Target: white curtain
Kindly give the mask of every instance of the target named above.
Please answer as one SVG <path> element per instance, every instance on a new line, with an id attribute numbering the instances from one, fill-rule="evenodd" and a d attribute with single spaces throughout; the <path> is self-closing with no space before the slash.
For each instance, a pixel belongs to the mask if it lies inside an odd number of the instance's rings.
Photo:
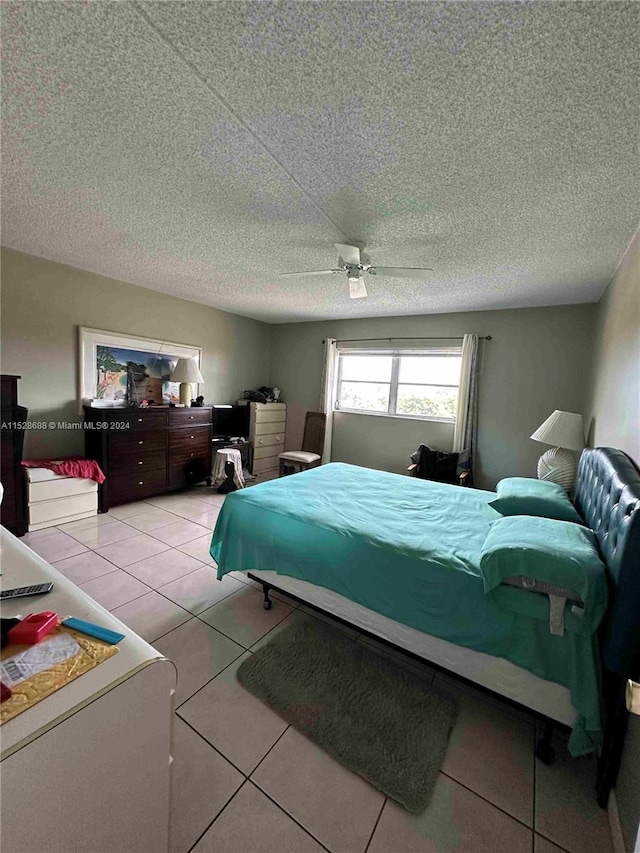
<path id="1" fill-rule="evenodd" d="M 324 359 L 321 394 L 319 410 L 327 415 L 324 444 L 322 455 L 322 464 L 330 462 L 331 458 L 333 415 L 335 396 L 335 382 L 337 358 L 337 344 L 335 339 L 327 338 L 325 342 Z"/>
<path id="2" fill-rule="evenodd" d="M 478 366 L 478 353 L 479 339 L 477 334 L 465 334 L 463 339 L 461 373 L 457 407 L 457 413 L 454 433 L 453 452 L 459 452 L 465 450 L 470 452 L 472 463 L 475 455 L 475 450 L 477 431 Z"/>

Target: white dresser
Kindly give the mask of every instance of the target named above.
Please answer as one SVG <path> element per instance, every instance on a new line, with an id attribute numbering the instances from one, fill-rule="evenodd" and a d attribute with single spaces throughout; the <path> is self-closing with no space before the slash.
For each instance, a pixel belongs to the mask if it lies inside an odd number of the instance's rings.
<path id="1" fill-rule="evenodd" d="M 28 528 L 30 532 L 97 515 L 98 507 L 98 484 L 94 480 L 60 475 L 44 468 L 26 468 L 28 517 Z"/>
<path id="2" fill-rule="evenodd" d="M 279 456 L 284 450 L 287 408 L 285 403 L 269 403 L 265 404 L 250 402 L 250 426 L 249 439 L 253 455 L 253 463 L 252 472 L 256 477 L 257 482 L 274 478 L 279 476 Z"/>
<path id="3" fill-rule="evenodd" d="M 72 615 L 124 634 L 118 653 L 0 727 L 2 795 L 1 807 L 2 847 L 8 853 L 35 853 L 41 851 L 76 853 L 160 853 L 168 850 L 171 744 L 176 673 L 172 664 L 9 532 L 0 527 L 0 556 L 3 588 L 53 581 L 54 589 L 47 595 L 1 603 L 0 610 L 3 618 L 51 609 L 63 616 Z"/>

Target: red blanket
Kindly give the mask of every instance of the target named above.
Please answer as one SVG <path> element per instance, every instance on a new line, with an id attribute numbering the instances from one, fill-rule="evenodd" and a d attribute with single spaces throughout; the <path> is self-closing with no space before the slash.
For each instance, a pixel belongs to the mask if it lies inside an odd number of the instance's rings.
<path id="1" fill-rule="evenodd" d="M 63 476 L 87 479 L 91 479 L 100 484 L 104 482 L 106 478 L 100 467 L 96 461 L 80 457 L 75 457 L 65 457 L 55 460 L 22 460 L 22 466 L 29 468 L 43 468 L 51 470 L 55 473 Z"/>

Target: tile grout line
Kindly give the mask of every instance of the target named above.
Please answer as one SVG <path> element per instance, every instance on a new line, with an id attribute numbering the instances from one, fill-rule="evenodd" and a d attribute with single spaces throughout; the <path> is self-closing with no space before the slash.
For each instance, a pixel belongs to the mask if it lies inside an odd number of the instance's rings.
<path id="1" fill-rule="evenodd" d="M 389 797 L 385 795 L 384 799 L 377 818 L 374 825 L 370 836 L 364 851 L 364 853 L 367 853 L 372 842 L 375 833 L 382 816 L 383 811 L 389 798 Z"/>
<path id="2" fill-rule="evenodd" d="M 572 852 L 558 843 L 541 832 L 534 832 L 534 845 L 535 843 L 535 837 L 536 835 L 542 838 L 552 844 L 559 849 L 563 853 L 570 853 Z"/>
<path id="3" fill-rule="evenodd" d="M 156 555 L 152 555 L 141 560 L 131 563 L 126 567 L 122 567 L 122 570 L 126 572 L 131 576 L 140 581 L 132 572 L 128 571 L 129 567 L 136 565 L 140 562 L 160 556 L 162 554 L 166 554 L 172 551 L 177 551 L 178 549 L 174 547 L 170 546 L 164 551 L 160 552 Z M 197 561 L 200 565 L 194 568 L 175 578 L 172 581 L 168 581 L 161 586 L 165 586 L 191 574 L 192 574 L 208 564 L 203 563 L 194 557 L 190 558 Z M 153 591 L 158 591 L 158 587 L 149 587 Z M 179 551 L 181 555 L 190 557 L 191 556 Z M 144 580 L 140 582 L 146 583 Z M 148 586 L 150 584 L 145 584 Z"/>
<path id="4" fill-rule="evenodd" d="M 261 793 L 291 820 L 298 826 L 328 853 L 332 853 L 332 851 L 292 815 L 271 796 L 267 791 L 263 789 L 249 778 L 248 777 L 247 782 L 257 788 L 257 790 Z"/>
<path id="5" fill-rule="evenodd" d="M 291 724 L 287 724 L 283 732 L 278 737 L 272 745 L 247 777 L 249 780 L 271 752 L 284 736 L 291 727 Z M 259 787 L 260 787 L 258 783 L 253 780 L 251 781 Z"/>
<path id="6" fill-rule="evenodd" d="M 233 767 L 236 771 L 242 775 L 245 781 L 247 781 L 249 777 L 214 745 L 191 724 L 186 719 L 179 715 L 178 714 L 180 720 L 186 725 L 195 733 L 212 749 L 222 758 Z"/>
<path id="7" fill-rule="evenodd" d="M 221 815 L 238 794 L 245 786 L 249 780 L 245 777 L 244 781 L 229 799 L 217 813 L 211 822 L 207 825 L 205 829 L 197 838 L 193 844 L 188 849 L 187 853 L 191 853 L 203 837 L 211 828 L 215 822 Z"/>
<path id="8" fill-rule="evenodd" d="M 132 598 L 112 608 L 105 608 L 109 613 L 113 615 L 113 611 L 119 608 L 127 605 L 139 599 L 148 594 L 148 592 L 153 591 L 151 588 L 147 588 L 147 591 L 143 592 L 138 595 L 136 595 Z M 114 573 L 109 573 L 107 574 L 91 580 L 98 580 L 104 577 L 108 577 L 108 575 Z M 90 594 L 83 589 L 83 585 L 77 585 L 85 592 L 88 596 Z M 85 583 L 90 583 L 93 581 L 88 581 Z M 142 580 L 138 582 L 143 583 Z M 132 575 L 128 577 L 133 577 Z M 118 618 L 117 616 L 114 618 Z M 125 570 L 120 570 L 123 571 Z M 96 602 L 99 603 L 101 602 Z M 103 606 L 105 605 L 100 605 Z"/>
<path id="9" fill-rule="evenodd" d="M 534 829 L 530 826 L 529 826 L 520 819 L 511 814 L 504 809 L 488 799 L 454 777 L 440 769 L 439 773 L 474 795 L 497 810 L 518 823 L 529 831 L 533 833 Z"/>
<path id="10" fill-rule="evenodd" d="M 175 709 L 176 714 L 188 701 L 189 701 L 195 697 L 198 693 L 206 687 L 220 675 L 224 672 L 241 657 L 245 654 L 251 651 L 241 646 L 243 651 L 227 664 L 226 664 L 224 668 L 220 670 L 217 674 L 210 679 L 193 693 L 192 695 L 180 703 Z M 181 627 L 180 625 L 176 627 Z M 167 636 L 166 634 L 163 636 Z M 174 630 L 176 629 L 171 629 Z M 215 630 L 217 629 L 212 629 Z M 227 635 L 222 635 L 225 636 Z M 226 638 L 229 639 L 231 638 Z M 236 644 L 239 645 L 241 644 Z"/>

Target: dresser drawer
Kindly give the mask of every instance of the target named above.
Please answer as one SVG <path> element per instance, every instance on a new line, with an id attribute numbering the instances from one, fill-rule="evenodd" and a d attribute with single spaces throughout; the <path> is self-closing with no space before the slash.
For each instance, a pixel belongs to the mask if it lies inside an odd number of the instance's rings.
<path id="1" fill-rule="evenodd" d="M 273 470 L 277 473 L 279 466 L 279 456 L 271 456 L 265 458 L 254 460 L 252 473 L 257 475 L 267 471 Z"/>
<path id="2" fill-rule="evenodd" d="M 127 455 L 138 454 L 142 452 L 155 451 L 166 451 L 167 443 L 167 433 L 163 431 L 154 432 L 148 431 L 141 431 L 134 434 L 124 435 L 109 435 L 108 440 L 109 447 L 110 465 L 120 455 Z"/>
<path id="3" fill-rule="evenodd" d="M 208 470 L 211 470 L 211 454 L 208 448 L 187 448 L 180 450 L 173 451 L 169 458 L 169 466 L 170 472 L 177 469 L 182 470 L 188 463 L 197 460 L 201 461 L 206 465 Z"/>
<path id="4" fill-rule="evenodd" d="M 286 404 L 269 404 L 263 405 L 259 404 L 255 404 L 255 408 L 253 411 L 253 416 L 252 420 L 257 424 L 277 421 L 286 419 L 286 413 L 287 409 Z"/>
<path id="5" fill-rule="evenodd" d="M 187 408 L 170 409 L 169 413 L 169 427 L 174 428 L 187 427 L 193 425 L 207 425 L 211 423 L 211 409 L 207 408 L 202 408 L 193 407 Z"/>
<path id="6" fill-rule="evenodd" d="M 286 421 L 282 419 L 277 419 L 279 420 L 255 424 L 251 437 L 256 442 L 258 437 L 277 434 L 284 434 L 286 425 Z"/>
<path id="7" fill-rule="evenodd" d="M 166 469 L 167 459 L 165 450 L 159 451 L 144 451 L 133 454 L 127 454 L 115 456 L 110 460 L 110 467 L 109 472 L 110 476 L 127 473 L 132 474 L 136 472 L 140 473 L 160 469 Z"/>
<path id="8" fill-rule="evenodd" d="M 261 447 L 255 446 L 253 460 L 257 460 L 275 456 L 279 457 L 279 454 L 284 453 L 284 443 Z"/>
<path id="9" fill-rule="evenodd" d="M 34 504 L 43 501 L 52 501 L 78 495 L 97 494 L 98 486 L 97 482 L 84 478 L 65 477 L 63 478 L 49 479 L 37 482 L 28 482 L 27 487 L 28 504 Z"/>
<path id="10" fill-rule="evenodd" d="M 284 443 L 285 436 L 284 431 L 279 432 L 271 435 L 256 435 L 254 442 L 255 448 L 264 447 L 275 445 L 280 445 Z"/>
<path id="11" fill-rule="evenodd" d="M 211 453 L 210 447 L 211 441 L 210 430 L 208 426 L 199 426 L 191 428 L 176 430 L 170 433 L 169 440 L 169 447 L 171 457 L 175 452 L 190 451 L 196 449 L 199 451 L 206 450 Z"/>
<path id="12" fill-rule="evenodd" d="M 98 502 L 97 487 L 92 493 L 72 495 L 52 500 L 47 500 L 28 504 L 28 518 L 30 531 L 53 526 L 57 523 L 62 523 L 70 517 L 88 517 L 97 515 Z"/>
<path id="13" fill-rule="evenodd" d="M 148 430 L 165 429 L 167 426 L 167 410 L 163 411 L 151 409 L 140 409 L 133 413 L 129 412 L 120 414 L 112 411 L 105 415 L 103 422 L 106 423 L 114 424 L 114 428 L 109 430 L 110 434 L 119 432 L 126 433 L 141 430 Z M 115 428 L 116 424 L 125 426 L 119 426 Z"/>
<path id="14" fill-rule="evenodd" d="M 154 494 L 165 489 L 167 484 L 166 467 L 140 474 L 122 474 L 109 477 L 107 482 L 109 489 L 109 500 L 111 504 L 133 501 L 144 496 Z"/>
<path id="15" fill-rule="evenodd" d="M 177 460 L 169 466 L 168 481 L 170 487 L 183 487 L 187 485 L 187 471 L 189 466 L 200 475 L 204 479 L 210 476 L 211 472 L 211 467 L 210 460 L 206 457 L 195 457 L 185 460 Z"/>

